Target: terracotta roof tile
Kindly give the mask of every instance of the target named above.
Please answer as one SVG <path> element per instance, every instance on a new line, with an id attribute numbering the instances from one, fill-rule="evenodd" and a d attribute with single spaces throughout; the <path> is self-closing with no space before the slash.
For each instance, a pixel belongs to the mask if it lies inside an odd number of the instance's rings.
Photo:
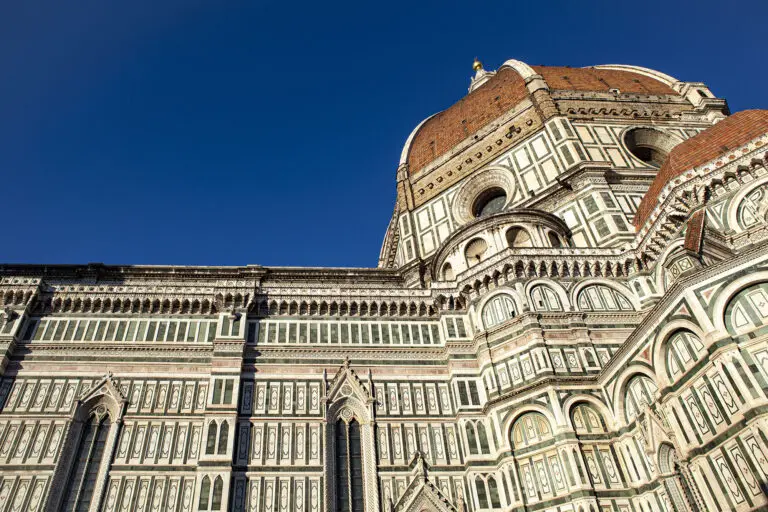
<path id="1" fill-rule="evenodd" d="M 413 139 L 408 156 L 409 169 L 412 174 L 417 172 L 467 138 L 475 133 L 525 99 L 528 91 L 521 76 L 511 68 L 503 68 L 483 85 L 444 111 L 437 114 L 425 122 Z"/>
<path id="2" fill-rule="evenodd" d="M 531 66 L 534 70 L 543 77 L 551 90 L 569 90 L 606 92 L 613 88 L 618 89 L 623 93 L 659 95 L 669 94 L 674 95 L 679 94 L 666 84 L 653 78 L 630 71 L 589 68 L 579 68 L 548 66 Z"/>
<path id="3" fill-rule="evenodd" d="M 705 212 L 703 208 L 694 213 L 688 221 L 686 234 L 684 242 L 684 248 L 690 251 L 697 253 L 700 251 L 704 232 Z"/>
<path id="4" fill-rule="evenodd" d="M 706 130 L 676 146 L 667 157 L 640 204 L 634 220 L 635 226 L 640 227 L 645 223 L 657 204 L 659 195 L 666 184 L 690 169 L 701 165 L 736 147 L 743 145 L 768 131 L 768 110 L 748 110 L 739 112 L 719 122 Z"/>

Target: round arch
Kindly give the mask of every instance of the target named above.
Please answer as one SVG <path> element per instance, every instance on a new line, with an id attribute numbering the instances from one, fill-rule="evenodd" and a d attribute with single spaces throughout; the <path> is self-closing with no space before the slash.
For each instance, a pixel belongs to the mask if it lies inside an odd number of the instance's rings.
<path id="1" fill-rule="evenodd" d="M 454 196 L 453 203 L 451 207 L 454 217 L 459 225 L 464 225 L 474 220 L 473 207 L 480 195 L 490 188 L 498 188 L 503 190 L 506 195 L 506 204 L 509 205 L 515 198 L 517 186 L 508 168 L 497 166 L 492 166 L 470 177 L 463 183 Z"/>
<path id="2" fill-rule="evenodd" d="M 595 397 L 588 395 L 572 395 L 562 402 L 563 413 L 567 423 L 570 428 L 575 429 L 572 423 L 571 413 L 574 407 L 582 403 L 586 403 L 595 407 L 600 414 L 602 419 L 608 430 L 614 430 L 616 424 L 615 419 L 607 405 Z"/>
<path id="3" fill-rule="evenodd" d="M 634 292 L 628 287 L 624 287 L 618 284 L 602 278 L 591 278 L 578 283 L 571 292 L 570 301 L 574 308 L 576 308 L 578 303 L 578 295 L 586 287 L 597 284 L 605 286 L 612 289 L 626 298 L 633 307 L 635 311 L 639 311 L 641 308 Z"/>
<path id="4" fill-rule="evenodd" d="M 552 429 L 553 433 L 560 425 L 557 423 L 553 414 L 550 410 L 543 406 L 535 404 L 527 404 L 522 406 L 514 411 L 510 412 L 507 416 L 502 419 L 501 426 L 501 431 L 505 437 L 504 441 L 510 449 L 512 448 L 511 443 L 512 428 L 517 420 L 526 413 L 535 412 L 542 414 L 546 419 Z"/>
<path id="5" fill-rule="evenodd" d="M 653 280 L 657 290 L 664 290 L 663 282 L 664 276 L 664 267 L 670 257 L 676 252 L 683 248 L 685 243 L 684 239 L 679 239 L 669 244 L 663 251 L 656 261 L 661 262 L 656 265 L 653 272 L 654 276 Z"/>
<path id="6" fill-rule="evenodd" d="M 726 225 L 739 232 L 743 231 L 738 221 L 738 210 L 740 205 L 747 195 L 751 193 L 755 190 L 768 184 L 768 176 L 765 176 L 750 183 L 749 186 L 741 189 L 731 198 L 725 217 Z"/>
<path id="7" fill-rule="evenodd" d="M 617 425 L 625 424 L 625 411 L 624 396 L 629 380 L 636 375 L 643 375 L 655 382 L 656 377 L 654 371 L 645 363 L 636 362 L 623 370 L 617 378 L 617 383 L 613 393 L 613 399 L 614 409 L 613 418 Z"/>
<path id="8" fill-rule="evenodd" d="M 760 271 L 742 276 L 732 281 L 723 288 L 719 293 L 713 304 L 711 311 L 711 320 L 717 334 L 722 335 L 728 332 L 726 328 L 724 319 L 725 309 L 729 302 L 743 289 L 755 284 L 768 281 L 768 271 Z"/>
<path id="9" fill-rule="evenodd" d="M 657 334 L 652 344 L 653 364 L 653 369 L 656 374 L 655 381 L 663 383 L 664 388 L 672 384 L 666 370 L 666 355 L 664 349 L 669 339 L 677 332 L 683 330 L 690 331 L 698 337 L 706 347 L 705 338 L 706 334 L 698 325 L 691 321 L 679 319 L 665 324 Z"/>
<path id="10" fill-rule="evenodd" d="M 547 286 L 555 292 L 560 300 L 564 311 L 572 310 L 573 307 L 570 298 L 562 286 L 552 279 L 546 278 L 537 278 L 527 282 L 525 286 L 524 291 L 526 300 L 530 308 L 531 302 L 531 293 L 534 287 L 538 285 L 543 285 Z"/>
<path id="11" fill-rule="evenodd" d="M 520 315 L 523 311 L 523 307 L 527 302 L 527 300 L 524 304 L 523 300 L 516 291 L 512 288 L 504 286 L 496 289 L 483 298 L 480 302 L 477 303 L 474 313 L 476 318 L 475 317 L 476 326 L 482 326 L 483 330 L 486 330 L 482 317 L 483 311 L 487 303 L 499 295 L 508 295 L 512 300 L 517 311 L 517 315 Z"/>

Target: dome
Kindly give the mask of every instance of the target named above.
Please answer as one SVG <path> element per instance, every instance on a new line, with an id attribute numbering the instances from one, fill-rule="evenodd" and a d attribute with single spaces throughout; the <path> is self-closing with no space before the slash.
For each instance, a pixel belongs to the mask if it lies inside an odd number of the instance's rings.
<path id="1" fill-rule="evenodd" d="M 601 67 L 573 68 L 565 66 L 533 66 L 534 71 L 542 76 L 551 90 L 562 90 L 600 92 L 607 92 L 613 89 L 617 89 L 622 93 L 654 95 L 674 95 L 678 94 L 670 85 L 646 74 L 642 74 L 637 70 L 623 70 L 613 66 Z"/>
<path id="2" fill-rule="evenodd" d="M 448 152 L 452 148 L 525 99 L 528 93 L 523 78 L 512 68 L 503 68 L 482 86 L 447 109 L 433 116 L 422 123 L 410 140 L 410 146 L 407 150 L 407 161 L 411 174 L 415 174 L 437 158 Z"/>
<path id="3" fill-rule="evenodd" d="M 550 90 L 565 90 L 591 92 L 607 92 L 616 88 L 623 93 L 651 95 L 679 95 L 672 87 L 676 80 L 662 73 L 640 67 L 615 65 L 575 68 L 560 66 L 530 66 L 518 61 L 507 61 L 491 78 L 449 108 L 430 117 L 417 126 L 406 142 L 401 159 L 401 164 L 407 163 L 411 175 L 415 174 L 502 115 L 526 99 L 529 93 L 525 82 L 532 76 L 539 75 L 543 78 Z"/>

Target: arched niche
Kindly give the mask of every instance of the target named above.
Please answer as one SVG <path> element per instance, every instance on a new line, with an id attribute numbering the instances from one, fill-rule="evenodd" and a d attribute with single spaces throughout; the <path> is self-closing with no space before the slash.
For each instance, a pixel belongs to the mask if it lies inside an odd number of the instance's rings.
<path id="1" fill-rule="evenodd" d="M 472 267 L 483 261 L 487 258 L 489 246 L 487 241 L 481 237 L 475 237 L 467 243 L 464 249 L 464 255 L 467 267 Z"/>
<path id="2" fill-rule="evenodd" d="M 630 128 L 624 132 L 623 141 L 626 148 L 636 159 L 648 166 L 656 168 L 660 168 L 667 157 L 674 147 L 683 142 L 681 138 L 663 130 L 656 128 L 644 126 Z"/>
<path id="3" fill-rule="evenodd" d="M 528 248 L 533 247 L 533 240 L 530 232 L 526 228 L 518 226 L 513 226 L 505 231 L 505 237 L 508 248 Z"/>

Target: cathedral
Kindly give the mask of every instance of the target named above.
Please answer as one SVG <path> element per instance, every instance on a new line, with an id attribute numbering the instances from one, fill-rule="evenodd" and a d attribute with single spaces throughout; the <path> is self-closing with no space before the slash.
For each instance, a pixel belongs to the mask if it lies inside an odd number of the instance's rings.
<path id="1" fill-rule="evenodd" d="M 660 512 L 752 510 L 768 508 L 768 110 L 730 111 L 702 82 L 685 82 L 645 67 L 601 64 L 585 68 L 537 66 L 510 59 L 494 71 L 475 61 L 467 95 L 423 121 L 407 136 L 395 173 L 396 201 L 375 268 L 350 268 L 0 264 L 0 512 L 38 511 L 457 512 Z"/>

